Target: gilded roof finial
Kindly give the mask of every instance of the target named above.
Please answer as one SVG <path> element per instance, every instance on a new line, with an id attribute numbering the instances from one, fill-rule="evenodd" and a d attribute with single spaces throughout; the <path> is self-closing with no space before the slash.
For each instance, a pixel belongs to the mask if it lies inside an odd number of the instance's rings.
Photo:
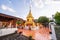
<path id="1" fill-rule="evenodd" d="M 26 17 L 29 18 L 31 18 L 29 17 L 33 18 L 31 11 L 31 2 L 30 0 L 29 12 L 28 16 Z"/>

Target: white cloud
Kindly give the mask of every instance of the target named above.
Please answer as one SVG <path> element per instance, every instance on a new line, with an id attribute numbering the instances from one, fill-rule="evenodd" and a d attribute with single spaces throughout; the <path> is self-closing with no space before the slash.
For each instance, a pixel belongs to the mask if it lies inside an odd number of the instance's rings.
<path id="1" fill-rule="evenodd" d="M 44 6 L 43 1 L 41 0 L 32 0 L 34 6 L 38 8 L 43 8 Z"/>
<path id="2" fill-rule="evenodd" d="M 11 12 L 17 12 L 13 9 L 8 7 L 7 9 Z"/>
<path id="3" fill-rule="evenodd" d="M 45 3 L 46 4 L 60 4 L 60 1 L 54 0 L 46 0 Z"/>
<path id="4" fill-rule="evenodd" d="M 56 0 L 32 0 L 34 6 L 38 8 L 43 8 L 44 6 L 44 4 L 60 4 L 60 1 Z"/>
<path id="5" fill-rule="evenodd" d="M 60 0 L 52 0 L 55 1 L 60 1 Z"/>
<path id="6" fill-rule="evenodd" d="M 36 18 L 40 17 L 38 16 L 43 16 L 52 17 L 52 15 L 53 15 L 58 11 L 60 11 L 60 1 L 48 0 L 42 0 L 42 4 L 44 5 L 43 8 L 39 9 L 37 8 L 33 8 L 33 12 L 32 10 L 33 14 L 33 16 Z M 34 2 L 39 3 L 37 1 L 39 0 L 35 0 Z M 44 3 L 46 4 L 43 4 Z M 40 6 L 41 6 L 41 5 L 40 4 Z"/>
<path id="7" fill-rule="evenodd" d="M 3 5 L 0 7 L 4 10 L 6 10 L 12 12 L 17 12 L 15 10 L 5 5 Z"/>
<path id="8" fill-rule="evenodd" d="M 4 10 L 7 10 L 7 7 L 4 5 L 3 5 L 0 7 Z"/>

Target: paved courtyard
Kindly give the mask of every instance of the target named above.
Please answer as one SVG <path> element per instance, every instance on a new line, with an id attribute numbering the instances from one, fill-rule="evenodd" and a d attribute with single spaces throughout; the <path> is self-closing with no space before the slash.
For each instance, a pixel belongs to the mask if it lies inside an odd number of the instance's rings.
<path id="1" fill-rule="evenodd" d="M 23 35 L 28 36 L 26 37 L 32 36 L 33 39 L 38 40 L 50 40 L 50 36 L 49 31 L 51 31 L 47 28 L 42 28 L 38 30 L 30 30 L 18 29 L 18 32 L 22 32 Z"/>

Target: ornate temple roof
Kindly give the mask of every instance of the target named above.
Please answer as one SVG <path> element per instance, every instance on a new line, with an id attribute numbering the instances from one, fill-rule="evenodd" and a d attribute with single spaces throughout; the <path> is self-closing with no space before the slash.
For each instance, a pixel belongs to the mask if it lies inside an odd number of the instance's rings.
<path id="1" fill-rule="evenodd" d="M 9 15 L 2 13 L 0 13 L 0 21 L 4 21 L 15 20 L 19 20 L 26 21 L 21 18 Z"/>

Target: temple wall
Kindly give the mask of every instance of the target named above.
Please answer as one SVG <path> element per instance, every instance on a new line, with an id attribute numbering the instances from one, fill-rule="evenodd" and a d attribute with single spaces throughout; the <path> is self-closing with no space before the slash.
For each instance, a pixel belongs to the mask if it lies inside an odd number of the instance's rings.
<path id="1" fill-rule="evenodd" d="M 5 22 L 1 21 L 0 22 L 0 28 L 3 28 L 8 27 L 9 28 L 16 27 L 16 20 L 12 20 L 10 21 L 6 21 L 8 22 L 3 21 Z"/>

